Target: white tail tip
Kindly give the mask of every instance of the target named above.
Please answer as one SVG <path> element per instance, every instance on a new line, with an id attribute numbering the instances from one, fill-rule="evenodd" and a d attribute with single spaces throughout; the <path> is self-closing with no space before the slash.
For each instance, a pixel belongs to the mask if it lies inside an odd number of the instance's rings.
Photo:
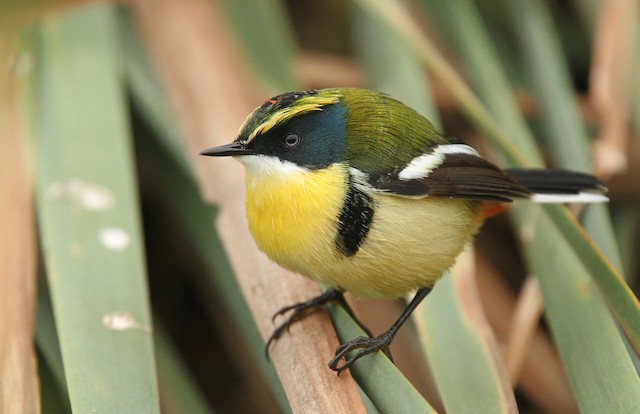
<path id="1" fill-rule="evenodd" d="M 534 194 L 531 198 L 532 201 L 538 203 L 595 203 L 608 202 L 609 198 L 605 195 L 596 193 L 583 192 L 576 194 Z"/>

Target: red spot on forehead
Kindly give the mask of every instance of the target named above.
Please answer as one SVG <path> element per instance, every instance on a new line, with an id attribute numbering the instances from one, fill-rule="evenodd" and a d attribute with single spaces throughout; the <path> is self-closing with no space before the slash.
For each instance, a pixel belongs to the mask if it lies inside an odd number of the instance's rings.
<path id="1" fill-rule="evenodd" d="M 274 104 L 278 101 L 275 99 L 268 99 L 268 101 L 270 104 Z"/>

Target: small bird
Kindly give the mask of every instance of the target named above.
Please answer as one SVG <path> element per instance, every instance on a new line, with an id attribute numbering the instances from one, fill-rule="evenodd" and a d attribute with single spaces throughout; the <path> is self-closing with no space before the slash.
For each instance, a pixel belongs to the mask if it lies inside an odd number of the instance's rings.
<path id="1" fill-rule="evenodd" d="M 267 343 L 267 349 L 291 324 L 330 302 L 339 302 L 370 336 L 357 338 L 338 347 L 328 366 L 339 373 L 362 356 L 381 350 L 389 355 L 388 347 L 399 329 L 445 271 L 453 266 L 457 257 L 478 231 L 484 220 L 502 211 L 515 199 L 526 199 L 541 203 L 604 202 L 606 188 L 592 175 L 559 169 L 502 169 L 482 157 L 472 147 L 454 139 L 444 137 L 429 121 L 408 106 L 382 93 L 359 88 L 331 88 L 284 93 L 268 100 L 248 116 L 233 143 L 201 151 L 202 156 L 233 156 L 246 167 L 246 209 L 250 230 L 259 249 L 275 262 L 285 268 L 332 287 L 317 298 L 280 309 L 274 317 L 291 312 L 289 318 L 276 329 Z M 346 290 L 362 298 L 396 298 L 412 292 L 418 292 L 389 330 L 374 337 L 355 316 L 342 295 Z"/>

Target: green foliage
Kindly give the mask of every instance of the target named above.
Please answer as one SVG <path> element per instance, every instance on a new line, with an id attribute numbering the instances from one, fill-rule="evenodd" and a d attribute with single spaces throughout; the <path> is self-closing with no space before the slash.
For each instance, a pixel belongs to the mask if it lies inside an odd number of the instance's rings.
<path id="1" fill-rule="evenodd" d="M 148 309 L 142 236 L 137 206 L 138 198 L 130 139 L 128 131 L 117 41 L 117 15 L 111 6 L 100 6 L 85 10 L 80 10 L 46 21 L 41 28 L 39 63 L 37 78 L 39 106 L 36 118 L 36 186 L 38 215 L 42 237 L 42 248 L 71 402 L 74 411 L 116 412 L 128 409 L 141 412 L 159 412 L 154 359 L 151 338 L 151 320 Z"/>

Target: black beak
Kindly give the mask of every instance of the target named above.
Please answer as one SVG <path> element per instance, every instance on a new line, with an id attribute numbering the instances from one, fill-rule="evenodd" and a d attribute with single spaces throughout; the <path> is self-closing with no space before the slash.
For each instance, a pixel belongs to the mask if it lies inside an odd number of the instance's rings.
<path id="1" fill-rule="evenodd" d="M 216 147 L 210 148 L 200 152 L 200 155 L 211 156 L 233 156 L 250 155 L 254 155 L 257 153 L 253 150 L 248 148 L 242 144 L 238 142 L 232 142 L 232 143 Z"/>

